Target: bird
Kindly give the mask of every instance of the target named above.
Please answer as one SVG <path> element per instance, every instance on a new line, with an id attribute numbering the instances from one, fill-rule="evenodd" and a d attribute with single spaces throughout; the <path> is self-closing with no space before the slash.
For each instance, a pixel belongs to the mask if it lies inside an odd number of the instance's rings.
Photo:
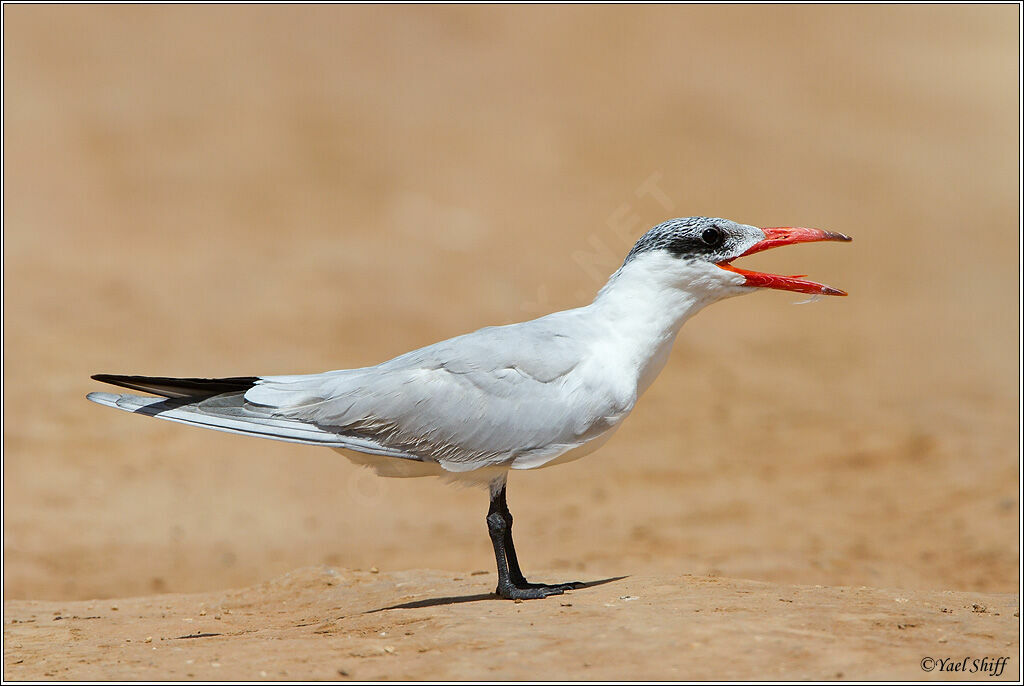
<path id="1" fill-rule="evenodd" d="M 497 565 L 496 596 L 514 600 L 540 599 L 582 587 L 579 582 L 545 584 L 527 582 L 516 554 L 506 493 L 509 471 L 544 468 L 576 460 L 598 449 L 612 436 L 665 365 L 681 326 L 701 309 L 720 300 L 765 289 L 834 296 L 847 296 L 844 291 L 802 278 L 750 271 L 733 265 L 733 260 L 772 248 L 806 242 L 853 240 L 845 234 L 804 227 L 755 227 L 716 217 L 688 217 L 665 220 L 642 235 L 590 304 L 510 325 L 490 326 L 414 350 L 374 366 L 311 374 L 205 378 L 96 374 L 92 379 L 150 395 L 96 392 L 86 395 L 93 402 L 134 413 L 232 433 L 333 448 L 354 462 L 387 477 L 442 476 L 446 481 L 487 487 L 490 501 L 485 521 Z"/>

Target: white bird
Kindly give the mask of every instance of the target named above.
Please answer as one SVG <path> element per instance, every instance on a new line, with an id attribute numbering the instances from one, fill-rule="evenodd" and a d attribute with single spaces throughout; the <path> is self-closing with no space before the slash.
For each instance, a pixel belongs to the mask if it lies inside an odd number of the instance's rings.
<path id="1" fill-rule="evenodd" d="M 437 476 L 489 485 L 491 503 L 486 519 L 497 563 L 497 595 L 512 599 L 542 598 L 579 585 L 527 583 L 519 566 L 511 535 L 512 518 L 505 499 L 508 470 L 536 469 L 575 460 L 597 449 L 612 436 L 665 364 L 681 325 L 706 305 L 762 287 L 815 294 L 846 295 L 843 291 L 794 277 L 747 271 L 731 265 L 734 259 L 780 245 L 823 240 L 851 241 L 843 234 L 797 227 L 759 228 L 717 218 L 693 217 L 668 220 L 643 235 L 591 304 L 513 325 L 488 327 L 410 352 L 376 366 L 305 375 L 244 377 L 211 379 L 98 375 L 94 379 L 162 397 L 93 392 L 86 397 L 91 401 L 132 412 L 223 431 L 334 448 L 350 459 L 388 477 Z"/>

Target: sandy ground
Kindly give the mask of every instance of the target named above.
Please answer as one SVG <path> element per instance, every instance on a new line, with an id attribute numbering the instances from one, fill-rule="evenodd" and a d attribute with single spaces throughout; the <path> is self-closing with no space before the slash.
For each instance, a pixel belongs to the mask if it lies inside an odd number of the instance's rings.
<path id="1" fill-rule="evenodd" d="M 921 676 L 921 657 L 1013 654 L 1019 569 L 1017 7 L 376 8 L 4 7 L 4 676 L 125 677 L 173 667 L 177 676 L 321 676 L 590 676 L 683 676 Z M 509 493 L 523 566 L 561 578 L 627 578 L 573 593 L 572 605 L 477 601 L 360 613 L 414 599 L 482 594 L 493 586 L 491 553 L 484 526 L 485 494 L 436 482 L 380 480 L 328 451 L 201 431 L 113 412 L 83 400 L 97 372 L 211 376 L 309 372 L 366 365 L 480 326 L 513 322 L 588 302 L 642 230 L 668 217 L 707 213 L 762 225 L 811 225 L 855 235 L 855 243 L 806 246 L 755 256 L 746 266 L 813 277 L 851 292 L 850 297 L 794 307 L 800 297 L 768 292 L 717 304 L 685 326 L 665 371 L 609 445 L 578 463 L 512 477 Z M 199 603 L 232 608 L 229 632 L 198 616 Z M 309 570 L 325 565 L 340 570 L 334 587 Z M 192 627 L 225 636 L 175 641 Z M 614 628 L 661 638 L 620 642 Z M 485 627 L 492 621 L 505 628 L 498 646 Z M 540 632 L 561 637 L 557 654 Z"/>
<path id="2" fill-rule="evenodd" d="M 242 590 L 186 595 L 170 594 L 115 601 L 15 601 L 5 606 L 5 677 L 13 679 L 192 679 L 217 680 L 305 679 L 617 679 L 804 679 L 1019 679 L 1017 595 L 889 590 L 848 587 L 798 586 L 696 576 L 645 576 L 594 580 L 593 586 L 541 601 L 513 603 L 491 597 L 488 578 L 427 570 L 381 573 L 306 568 Z M 963 666 L 966 672 L 945 671 L 934 664 Z"/>

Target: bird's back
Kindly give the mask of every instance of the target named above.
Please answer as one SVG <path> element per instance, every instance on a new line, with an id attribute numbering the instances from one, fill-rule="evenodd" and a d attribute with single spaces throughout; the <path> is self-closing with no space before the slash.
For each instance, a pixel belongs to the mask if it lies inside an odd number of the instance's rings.
<path id="1" fill-rule="evenodd" d="M 448 473 L 466 473 L 484 469 L 537 468 L 568 454 L 579 455 L 599 438 L 608 435 L 633 407 L 637 389 L 609 372 L 601 347 L 594 345 L 603 330 L 584 307 L 517 324 L 489 327 L 406 353 L 376 366 L 305 375 L 250 377 L 219 380 L 99 375 L 99 380 L 165 396 L 160 398 L 123 394 L 93 393 L 89 399 L 119 409 L 219 430 L 342 449 L 349 456 L 359 453 L 382 474 L 399 476 L 437 473 L 430 464 Z M 392 469 L 380 466 L 396 459 L 406 464 Z"/>
<path id="2" fill-rule="evenodd" d="M 576 311 L 569 311 L 518 324 L 483 329 L 407 353 L 374 367 L 295 377 L 265 377 L 245 394 L 246 402 L 274 408 L 275 414 L 345 435 L 368 439 L 422 460 L 435 461 L 448 471 L 467 471 L 488 466 L 541 465 L 600 436 L 614 427 L 632 407 L 633 397 L 605 383 L 606 375 L 597 372 L 602 362 L 594 356 L 586 319 Z"/>

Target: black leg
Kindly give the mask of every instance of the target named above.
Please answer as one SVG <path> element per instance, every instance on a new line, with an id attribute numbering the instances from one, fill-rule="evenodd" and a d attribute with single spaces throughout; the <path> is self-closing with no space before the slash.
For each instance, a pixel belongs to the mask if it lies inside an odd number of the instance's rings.
<path id="1" fill-rule="evenodd" d="M 491 501 L 486 521 L 494 549 L 498 573 L 497 594 L 507 599 L 535 599 L 563 593 L 563 591 L 579 587 L 578 582 L 552 585 L 528 583 L 522 573 L 515 550 L 511 531 L 513 519 L 507 505 L 504 478 L 498 490 L 496 482 L 491 488 Z"/>
<path id="2" fill-rule="evenodd" d="M 512 534 L 513 517 L 507 506 L 506 493 L 506 487 L 504 485 L 496 497 L 492 499 L 490 512 L 496 510 L 503 516 L 505 525 L 503 541 L 504 545 L 504 550 L 509 572 L 509 579 L 514 586 L 525 587 L 529 585 L 522 572 L 518 560 L 514 545 Z"/>

